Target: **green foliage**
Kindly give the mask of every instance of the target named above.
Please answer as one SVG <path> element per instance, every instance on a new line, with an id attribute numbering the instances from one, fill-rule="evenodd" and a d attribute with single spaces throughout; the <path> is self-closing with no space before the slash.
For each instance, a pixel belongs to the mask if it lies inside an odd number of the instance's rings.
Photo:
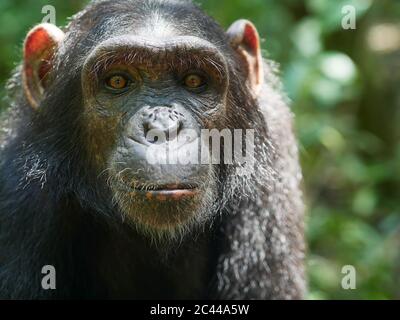
<path id="1" fill-rule="evenodd" d="M 400 270 L 399 244 L 400 240 L 400 131 L 397 125 L 400 121 L 400 47 L 383 52 L 375 50 L 368 37 L 369 30 L 382 23 L 392 23 L 399 26 L 400 2 L 388 0 L 342 0 L 338 1 L 312 0 L 299 1 L 295 0 L 199 0 L 200 4 L 226 28 L 237 18 L 248 18 L 254 22 L 265 40 L 262 45 L 266 56 L 281 63 L 284 87 L 292 101 L 301 148 L 301 155 L 305 181 L 305 196 L 307 204 L 307 234 L 309 246 L 308 263 L 308 272 L 310 283 L 309 299 L 381 299 L 400 298 L 399 279 L 396 275 Z M 3 84 L 21 56 L 20 49 L 24 36 L 31 26 L 42 20 L 41 7 L 51 3 L 57 10 L 57 23 L 64 26 L 67 17 L 78 11 L 84 1 L 42 0 L 1 0 L 0 6 L 0 80 Z M 344 265 L 354 265 L 357 271 L 357 290 L 345 290 L 341 288 L 341 270 Z M 343 30 L 341 26 L 343 5 L 355 5 L 357 12 L 357 30 Z"/>

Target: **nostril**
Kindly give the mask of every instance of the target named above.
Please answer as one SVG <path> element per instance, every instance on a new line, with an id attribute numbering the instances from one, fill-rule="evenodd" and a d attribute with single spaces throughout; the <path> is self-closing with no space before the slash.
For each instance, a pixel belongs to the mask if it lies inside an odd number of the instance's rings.
<path id="1" fill-rule="evenodd" d="M 157 107 L 144 117 L 143 122 L 143 128 L 146 140 L 151 143 L 162 143 L 176 139 L 179 133 L 182 129 L 182 123 L 183 125 L 182 117 L 177 111 L 170 108 L 164 107 Z"/>

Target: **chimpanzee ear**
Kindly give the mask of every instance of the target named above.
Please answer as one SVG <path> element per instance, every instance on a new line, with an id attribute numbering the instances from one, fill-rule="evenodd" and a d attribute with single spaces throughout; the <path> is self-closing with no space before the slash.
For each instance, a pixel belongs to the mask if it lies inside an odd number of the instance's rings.
<path id="1" fill-rule="evenodd" d="M 255 94 L 259 93 L 264 81 L 263 61 L 261 52 L 259 35 L 257 30 L 253 23 L 247 20 L 238 20 L 231 25 L 227 32 L 231 45 L 241 56 L 247 68 L 249 83 Z"/>
<path id="2" fill-rule="evenodd" d="M 52 24 L 44 23 L 33 28 L 28 34 L 25 40 L 24 47 L 23 69 L 22 72 L 23 85 L 26 96 L 33 108 L 37 108 L 39 106 L 45 90 L 48 85 L 48 80 L 47 76 L 52 67 L 54 54 L 64 37 L 64 32 Z"/>

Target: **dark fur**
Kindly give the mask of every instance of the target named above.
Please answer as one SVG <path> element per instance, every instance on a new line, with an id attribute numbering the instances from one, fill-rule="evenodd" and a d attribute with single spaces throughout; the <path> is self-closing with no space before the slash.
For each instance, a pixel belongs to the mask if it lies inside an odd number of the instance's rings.
<path id="1" fill-rule="evenodd" d="M 66 30 L 67 36 L 57 55 L 57 60 L 53 72 L 57 75 L 38 112 L 33 111 L 24 97 L 18 69 L 9 83 L 10 108 L 2 125 L 0 169 L 0 298 L 230 298 L 281 299 L 302 298 L 305 290 L 303 267 L 304 244 L 303 237 L 303 207 L 299 188 L 301 173 L 298 163 L 297 146 L 292 131 L 292 116 L 283 97 L 271 63 L 266 63 L 266 82 L 260 98 L 253 99 L 248 88 L 244 87 L 245 75 L 239 58 L 229 45 L 225 33 L 216 23 L 188 1 L 122 0 L 118 1 L 96 1 L 74 18 Z M 108 37 L 107 26 L 115 23 L 140 22 L 154 10 L 191 34 L 205 38 L 218 46 L 229 60 L 230 77 L 229 112 L 225 121 L 230 128 L 256 128 L 256 170 L 238 178 L 230 167 L 221 166 L 218 172 L 219 194 L 212 221 L 195 228 L 173 243 L 149 239 L 123 223 L 117 208 L 110 208 L 109 191 L 98 183 L 98 175 L 91 167 L 84 145 L 85 124 L 81 120 L 82 109 L 80 75 L 83 60 L 97 42 Z M 57 272 L 57 290 L 41 290 L 42 265 L 55 265 Z"/>

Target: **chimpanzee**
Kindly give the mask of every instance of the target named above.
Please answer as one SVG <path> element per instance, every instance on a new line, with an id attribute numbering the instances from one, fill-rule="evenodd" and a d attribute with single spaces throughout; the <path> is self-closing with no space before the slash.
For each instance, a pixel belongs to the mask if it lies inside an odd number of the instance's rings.
<path id="1" fill-rule="evenodd" d="M 51 24 L 40 24 L 29 32 L 24 43 L 23 61 L 9 81 L 7 87 L 10 106 L 2 115 L 0 149 L 0 299 L 302 299 L 305 294 L 303 220 L 303 208 L 297 144 L 292 131 L 292 116 L 280 87 L 275 65 L 262 59 L 258 32 L 250 21 L 238 20 L 226 31 L 189 0 L 96 0 L 74 17 L 64 31 Z M 185 136 L 188 130 L 199 134 L 205 130 L 254 132 L 253 166 L 224 162 L 212 163 L 211 147 L 202 136 Z M 184 158 L 202 147 L 208 154 L 209 162 L 165 163 L 158 161 L 166 145 L 172 153 Z M 56 288 L 43 287 L 43 266 L 54 266 Z M 225 135 L 219 147 L 222 154 L 228 154 Z M 244 155 L 248 145 L 237 142 L 241 147 Z M 151 136 L 152 129 L 161 134 Z"/>

